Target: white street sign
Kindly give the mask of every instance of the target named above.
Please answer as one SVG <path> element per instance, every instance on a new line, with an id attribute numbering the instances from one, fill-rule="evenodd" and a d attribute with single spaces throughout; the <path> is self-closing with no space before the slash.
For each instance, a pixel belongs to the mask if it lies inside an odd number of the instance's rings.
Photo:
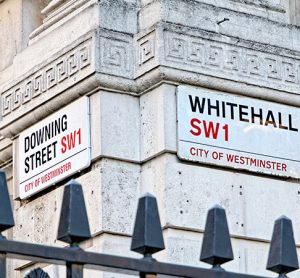
<path id="1" fill-rule="evenodd" d="M 30 196 L 89 166 L 91 161 L 90 154 L 90 136 L 89 113 L 89 101 L 87 97 L 83 97 L 34 125 L 20 134 L 18 142 L 18 160 L 19 190 L 20 198 L 23 199 Z"/>
<path id="2" fill-rule="evenodd" d="M 178 136 L 178 155 L 181 159 L 241 169 L 268 174 L 298 178 L 300 177 L 300 109 L 295 107 L 280 104 L 246 97 L 212 91 L 207 89 L 198 89 L 187 86 L 179 86 L 177 98 Z"/>

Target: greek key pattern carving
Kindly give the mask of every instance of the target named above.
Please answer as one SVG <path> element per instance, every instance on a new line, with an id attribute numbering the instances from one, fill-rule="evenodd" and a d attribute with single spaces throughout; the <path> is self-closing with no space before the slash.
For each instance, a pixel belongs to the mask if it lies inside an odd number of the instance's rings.
<path id="1" fill-rule="evenodd" d="M 292 88 L 294 89 L 299 88 L 300 80 L 300 60 L 296 59 L 255 50 L 244 47 L 214 41 L 210 41 L 202 38 L 180 34 L 173 32 L 165 32 L 165 55 L 166 63 L 195 72 L 217 76 L 223 78 L 255 84 L 262 83 L 270 87 L 279 87 L 285 89 Z"/>
<path id="2" fill-rule="evenodd" d="M 153 30 L 153 32 L 149 34 L 145 37 L 141 38 L 138 42 L 139 60 L 139 64 L 140 66 L 144 64 L 150 60 L 155 57 L 155 33 Z"/>
<path id="3" fill-rule="evenodd" d="M 124 38 L 102 37 L 101 35 L 100 40 L 100 63 L 101 71 L 110 74 L 116 75 L 120 75 L 126 77 L 132 77 L 132 68 L 130 64 L 132 60 L 132 56 L 131 52 L 132 50 L 131 43 Z"/>
<path id="4" fill-rule="evenodd" d="M 39 70 L 27 78 L 3 93 L 1 96 L 1 105 L 2 103 L 1 112 L 2 116 L 6 116 L 24 104 L 41 95 L 51 90 L 52 88 L 61 84 L 67 80 L 74 83 L 76 82 L 76 75 L 89 65 L 91 64 L 91 46 L 89 42 L 86 42 L 77 47 L 70 52 L 62 56 L 47 66 Z"/>

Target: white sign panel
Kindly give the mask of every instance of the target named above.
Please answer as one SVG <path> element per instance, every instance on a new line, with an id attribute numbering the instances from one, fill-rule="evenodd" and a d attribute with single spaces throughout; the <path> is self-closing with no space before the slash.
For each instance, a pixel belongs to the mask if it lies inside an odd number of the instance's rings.
<path id="1" fill-rule="evenodd" d="M 18 149 L 19 153 L 18 158 L 19 188 L 20 199 L 23 199 L 28 197 L 87 167 L 90 165 L 90 137 L 89 114 L 89 102 L 87 97 L 83 97 L 31 127 L 20 134 L 18 142 L 19 142 Z"/>
<path id="2" fill-rule="evenodd" d="M 186 86 L 179 86 L 177 98 L 178 124 L 178 155 L 181 159 L 242 169 L 274 175 L 300 178 L 300 109 L 293 107 L 251 98 L 222 93 L 204 89 L 198 89 Z"/>

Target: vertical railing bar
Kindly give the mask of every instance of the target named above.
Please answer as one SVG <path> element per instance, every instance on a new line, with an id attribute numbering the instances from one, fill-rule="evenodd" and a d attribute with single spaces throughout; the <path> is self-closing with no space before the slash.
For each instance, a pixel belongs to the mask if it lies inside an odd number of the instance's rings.
<path id="1" fill-rule="evenodd" d="M 0 277 L 6 277 L 6 254 L 4 253 L 0 253 Z"/>
<path id="2" fill-rule="evenodd" d="M 82 264 L 78 264 L 68 263 L 68 261 L 66 265 L 67 271 L 67 278 L 83 278 L 83 266 Z"/>

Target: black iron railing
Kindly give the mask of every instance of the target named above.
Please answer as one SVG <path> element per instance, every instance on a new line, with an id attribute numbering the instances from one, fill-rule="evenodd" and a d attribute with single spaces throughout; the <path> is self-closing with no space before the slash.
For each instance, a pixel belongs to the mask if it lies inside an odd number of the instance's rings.
<path id="1" fill-rule="evenodd" d="M 179 277 L 202 278 L 253 278 L 264 277 L 225 271 L 221 266 L 223 263 L 233 260 L 233 255 L 225 211 L 222 207 L 216 206 L 209 210 L 207 217 L 200 259 L 202 261 L 212 265 L 211 269 L 202 268 L 159 262 L 152 258 L 153 254 L 165 248 L 156 200 L 154 196 L 147 194 L 140 198 L 138 206 L 131 246 L 131 250 L 143 255 L 142 259 L 87 252 L 78 247 L 78 243 L 91 237 L 87 215 L 81 185 L 74 181 L 69 182 L 65 187 L 58 231 L 58 239 L 69 244 L 68 248 L 53 247 L 44 245 L 27 243 L 9 240 L 2 236 L 2 232 L 14 226 L 13 216 L 4 172 L 0 171 L 0 278 L 6 278 L 6 258 L 13 258 L 29 260 L 35 262 L 45 262 L 51 264 L 65 264 L 68 278 L 83 278 L 83 268 L 89 268 L 112 272 L 135 275 L 146 278 L 154 278 L 159 274 Z M 275 223 L 267 265 L 267 269 L 279 274 L 279 277 L 287 277 L 286 274 L 299 268 L 291 220 L 285 217 L 281 217 Z M 39 268 L 31 271 L 25 278 L 49 278 L 48 274 Z"/>

